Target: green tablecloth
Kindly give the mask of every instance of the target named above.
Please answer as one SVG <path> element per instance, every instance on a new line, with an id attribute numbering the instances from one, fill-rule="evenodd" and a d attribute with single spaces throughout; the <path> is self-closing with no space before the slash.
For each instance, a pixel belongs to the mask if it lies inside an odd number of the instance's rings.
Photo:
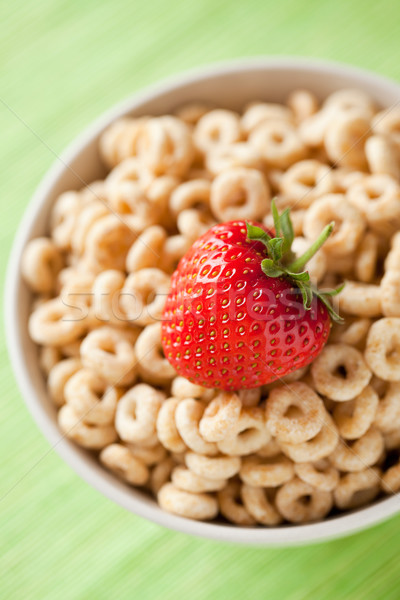
<path id="1" fill-rule="evenodd" d="M 0 103 L 0 239 L 2 280 L 11 240 L 32 192 L 57 153 L 89 122 L 112 104 L 145 85 L 183 69 L 226 58 L 267 54 L 292 54 L 318 56 L 361 65 L 400 80 L 399 39 L 400 4 L 394 0 L 367 2 L 363 0 L 288 0 L 276 3 L 269 0 L 148 0 L 140 3 L 133 0 L 13 0 L 0 7 L 0 95 L 4 104 Z M 397 554 L 400 550 L 400 516 L 369 531 L 344 540 L 298 549 L 246 549 L 194 539 L 163 529 L 129 514 L 93 490 L 68 468 L 46 442 L 28 415 L 11 373 L 2 337 L 0 363 L 0 598 L 30 600 L 134 598 L 140 600 L 187 598 L 191 600 L 260 598 L 272 600 L 333 599 L 394 600 L 400 598 L 400 573 Z"/>

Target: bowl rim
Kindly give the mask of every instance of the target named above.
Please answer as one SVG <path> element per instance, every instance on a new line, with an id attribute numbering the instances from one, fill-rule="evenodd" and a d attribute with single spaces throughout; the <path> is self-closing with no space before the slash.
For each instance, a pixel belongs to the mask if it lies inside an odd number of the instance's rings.
<path id="1" fill-rule="evenodd" d="M 61 457 L 80 477 L 105 496 L 136 515 L 173 530 L 203 538 L 248 545 L 277 546 L 299 545 L 320 542 L 352 534 L 377 524 L 400 511 L 400 503 L 397 494 L 370 506 L 323 521 L 309 524 L 256 529 L 189 520 L 163 511 L 156 504 L 150 505 L 132 494 L 132 488 L 122 485 L 96 472 L 88 461 L 82 460 L 62 434 L 40 401 L 34 384 L 29 375 L 22 345 L 23 326 L 19 318 L 18 297 L 22 280 L 19 267 L 23 249 L 30 238 L 42 204 L 70 161 L 111 122 L 156 97 L 192 83 L 242 71 L 302 69 L 311 72 L 353 77 L 356 88 L 358 82 L 363 81 L 377 87 L 382 86 L 400 95 L 400 85 L 383 76 L 364 69 L 327 60 L 285 56 L 259 57 L 218 62 L 180 73 L 149 86 L 114 105 L 96 119 L 77 136 L 55 160 L 37 187 L 25 210 L 14 239 L 8 261 L 5 283 L 4 308 L 6 343 L 16 381 L 25 403 L 35 422 L 52 447 L 47 452 L 55 450 Z"/>

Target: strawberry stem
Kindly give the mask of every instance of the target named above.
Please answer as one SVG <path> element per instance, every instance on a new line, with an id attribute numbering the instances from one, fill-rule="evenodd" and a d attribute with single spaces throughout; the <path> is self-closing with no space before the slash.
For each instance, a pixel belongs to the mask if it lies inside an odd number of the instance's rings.
<path id="1" fill-rule="evenodd" d="M 330 224 L 325 227 L 319 236 L 312 244 L 306 252 L 291 263 L 287 267 L 289 271 L 296 272 L 303 268 L 306 264 L 317 252 L 327 240 L 331 234 L 334 228 L 335 223 L 331 222 Z"/>

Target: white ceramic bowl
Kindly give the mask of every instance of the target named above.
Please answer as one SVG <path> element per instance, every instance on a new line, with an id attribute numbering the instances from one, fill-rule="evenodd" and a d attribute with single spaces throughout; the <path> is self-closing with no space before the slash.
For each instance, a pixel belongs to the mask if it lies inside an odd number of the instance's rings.
<path id="1" fill-rule="evenodd" d="M 380 500 L 366 508 L 313 524 L 253 529 L 215 523 L 195 522 L 163 512 L 152 499 L 123 483 L 104 469 L 92 455 L 62 436 L 56 424 L 56 411 L 47 394 L 44 379 L 39 367 L 36 347 L 29 338 L 27 324 L 30 302 L 30 294 L 20 277 L 21 254 L 28 240 L 45 232 L 50 207 L 60 193 L 69 189 L 77 189 L 103 175 L 97 143 L 100 134 L 110 122 L 123 115 L 164 114 L 186 101 L 207 100 L 228 108 L 239 109 L 247 102 L 253 100 L 283 101 L 290 91 L 298 87 L 310 89 L 321 98 L 342 87 L 355 87 L 367 91 L 378 104 L 387 106 L 400 101 L 400 85 L 372 73 L 337 64 L 305 59 L 283 58 L 271 58 L 236 61 L 207 68 L 172 79 L 148 89 L 113 108 L 86 130 L 59 158 L 42 181 L 27 209 L 15 240 L 10 260 L 6 285 L 6 327 L 9 350 L 17 380 L 27 405 L 38 425 L 52 446 L 83 479 L 109 498 L 135 514 L 175 530 L 212 539 L 258 545 L 290 545 L 314 542 L 350 534 L 374 524 L 395 514 L 400 508 L 400 499 L 395 496 Z"/>

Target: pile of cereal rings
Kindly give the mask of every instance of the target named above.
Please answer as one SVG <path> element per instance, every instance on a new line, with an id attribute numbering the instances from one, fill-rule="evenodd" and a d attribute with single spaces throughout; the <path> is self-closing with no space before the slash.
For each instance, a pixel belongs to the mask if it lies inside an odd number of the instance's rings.
<path id="1" fill-rule="evenodd" d="M 28 331 L 39 347 L 41 365 L 63 435 L 95 453 L 103 465 L 129 484 L 154 495 L 162 509 L 187 518 L 205 520 L 220 517 L 240 526 L 271 526 L 320 520 L 331 514 L 367 505 L 381 494 L 400 491 L 400 107 L 381 111 L 363 91 L 339 90 L 321 104 L 309 90 L 295 90 L 283 105 L 257 101 L 245 107 L 242 114 L 199 103 L 182 106 L 174 115 L 118 119 L 100 138 L 100 153 L 109 173 L 103 181 L 96 181 L 81 190 L 64 192 L 53 205 L 46 237 L 36 238 L 27 245 L 22 262 L 23 277 L 34 293 Z M 345 325 L 334 325 L 327 345 L 312 365 L 265 387 L 228 393 L 201 387 L 178 376 L 161 352 L 160 321 L 171 275 L 190 245 L 215 223 L 246 218 L 272 225 L 270 207 L 274 195 L 279 209 L 290 207 L 296 235 L 294 250 L 301 252 L 329 221 L 336 221 L 334 233 L 308 267 L 312 278 L 321 287 L 332 287 L 347 280 L 339 302 Z"/>

